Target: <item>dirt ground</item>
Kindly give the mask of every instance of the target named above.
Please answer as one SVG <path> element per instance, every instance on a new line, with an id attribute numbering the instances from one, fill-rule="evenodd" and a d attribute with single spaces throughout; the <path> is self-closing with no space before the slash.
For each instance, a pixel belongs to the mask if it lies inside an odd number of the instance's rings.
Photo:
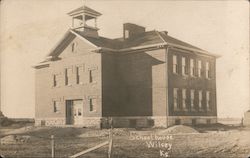
<path id="1" fill-rule="evenodd" d="M 233 127 L 221 125 L 205 127 L 199 126 L 194 129 L 184 127 L 186 126 L 172 127 L 171 131 L 164 129 L 143 129 L 139 130 L 131 129 L 113 129 L 113 158 L 140 158 L 177 157 L 230 157 L 234 158 L 239 157 L 245 158 L 250 156 L 250 128 L 238 127 Z M 26 126 L 28 127 L 16 128 L 0 128 L 0 137 L 2 141 L 11 136 L 17 140 L 7 142 L 0 144 L 0 155 L 13 158 L 16 157 L 40 157 L 42 158 L 51 157 L 51 135 L 55 135 L 55 157 L 68 157 L 86 149 L 90 148 L 108 140 L 109 131 L 85 128 L 75 128 L 69 127 L 65 128 L 47 127 L 40 127 Z M 107 145 L 80 157 L 85 158 L 106 158 L 107 156 L 108 146 Z M 26 141 L 19 141 L 24 137 Z M 191 132 L 180 132 L 185 130 Z"/>

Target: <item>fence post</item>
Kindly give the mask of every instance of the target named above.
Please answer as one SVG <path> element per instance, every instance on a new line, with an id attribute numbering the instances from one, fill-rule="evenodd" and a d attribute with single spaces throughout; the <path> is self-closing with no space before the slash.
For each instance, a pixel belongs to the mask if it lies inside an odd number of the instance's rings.
<path id="1" fill-rule="evenodd" d="M 112 158 L 112 154 L 113 140 L 113 130 L 112 132 L 113 128 L 113 120 L 111 116 L 110 120 L 110 124 L 109 139 L 109 145 L 108 154 L 108 158 Z"/>
<path id="2" fill-rule="evenodd" d="M 54 135 L 51 135 L 51 157 L 54 158 L 55 158 L 55 152 L 54 148 L 55 146 L 54 139 Z"/>

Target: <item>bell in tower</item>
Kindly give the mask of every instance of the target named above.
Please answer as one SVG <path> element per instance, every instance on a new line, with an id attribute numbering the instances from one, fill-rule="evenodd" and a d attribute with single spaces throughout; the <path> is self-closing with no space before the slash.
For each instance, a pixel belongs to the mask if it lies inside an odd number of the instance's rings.
<path id="1" fill-rule="evenodd" d="M 72 29 L 79 32 L 80 33 L 85 36 L 96 37 L 98 37 L 98 31 L 99 29 L 97 27 L 97 16 L 98 18 L 102 14 L 86 6 L 82 6 L 82 7 L 76 9 L 68 13 L 72 18 Z"/>

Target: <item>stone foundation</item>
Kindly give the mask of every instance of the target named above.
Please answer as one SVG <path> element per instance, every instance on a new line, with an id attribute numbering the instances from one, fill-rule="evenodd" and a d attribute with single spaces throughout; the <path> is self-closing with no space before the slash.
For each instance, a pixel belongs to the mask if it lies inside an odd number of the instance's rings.
<path id="1" fill-rule="evenodd" d="M 100 128 L 101 124 L 101 117 L 84 117 L 83 119 L 82 126 L 87 127 L 93 127 Z"/>
<path id="2" fill-rule="evenodd" d="M 83 117 L 82 123 L 79 125 L 66 125 L 66 118 L 36 118 L 35 121 L 35 126 L 73 126 L 90 127 L 95 127 L 100 128 L 101 120 L 101 118 L 99 117 L 85 117 L 84 119 Z"/>
<path id="3" fill-rule="evenodd" d="M 213 124 L 217 123 L 217 117 L 213 116 L 169 116 L 168 119 L 168 126 L 170 126 L 180 124 L 192 125 L 199 124 Z"/>
<path id="4" fill-rule="evenodd" d="M 167 127 L 179 124 L 193 125 L 198 124 L 212 124 L 217 123 L 217 117 L 213 116 L 209 117 L 203 116 L 178 116 L 160 117 L 162 116 L 156 117 L 144 116 L 142 117 L 112 117 L 113 119 L 113 127 L 120 128 L 136 128 L 157 127 Z M 84 117 L 81 124 L 79 125 L 66 125 L 66 119 L 64 118 L 39 118 L 35 119 L 35 125 L 38 126 L 73 126 L 90 127 L 103 128 L 107 128 L 111 125 L 107 118 L 95 117 Z M 245 123 L 249 123 L 250 125 L 250 120 L 245 120 Z"/>
<path id="5" fill-rule="evenodd" d="M 66 122 L 65 118 L 36 118 L 35 121 L 35 126 L 62 126 L 66 124 Z"/>

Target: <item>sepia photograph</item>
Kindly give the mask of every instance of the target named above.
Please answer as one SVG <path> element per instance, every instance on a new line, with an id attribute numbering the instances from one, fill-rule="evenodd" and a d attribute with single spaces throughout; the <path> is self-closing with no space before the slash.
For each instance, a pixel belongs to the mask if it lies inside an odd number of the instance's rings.
<path id="1" fill-rule="evenodd" d="M 223 158 L 227 157 L 238 158 L 250 158 L 250 89 L 249 36 L 250 20 L 249 4 L 248 0 L 177 0 L 18 0 L 0 0 L 0 158 L 168 158 L 211 158 Z"/>

